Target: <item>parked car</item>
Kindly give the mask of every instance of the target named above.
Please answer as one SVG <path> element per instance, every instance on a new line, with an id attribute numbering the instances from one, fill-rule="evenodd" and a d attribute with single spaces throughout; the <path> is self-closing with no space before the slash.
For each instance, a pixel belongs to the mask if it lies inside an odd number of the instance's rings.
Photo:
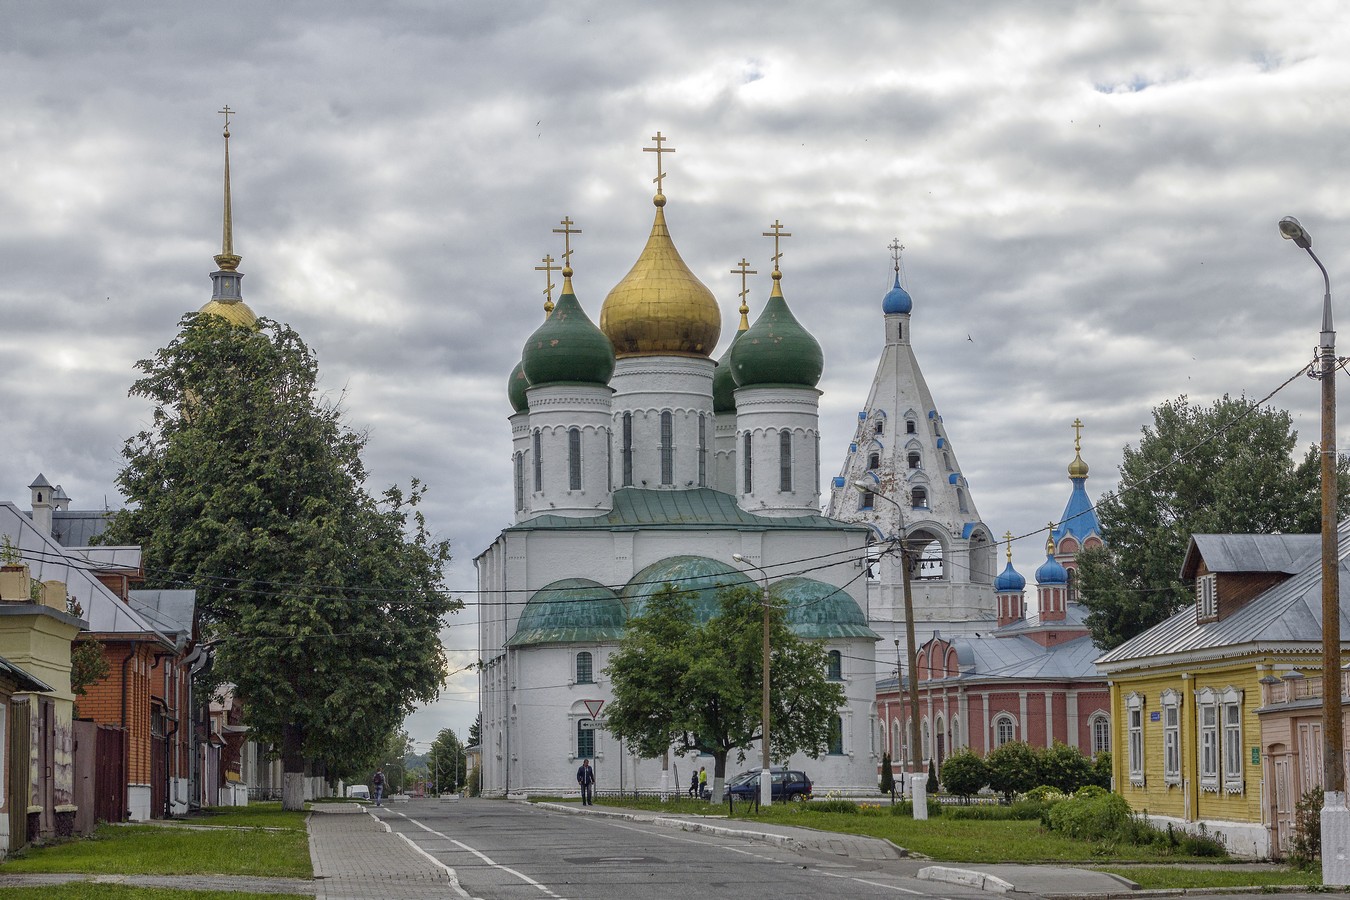
<path id="1" fill-rule="evenodd" d="M 803 771 L 776 767 L 771 768 L 772 802 L 795 801 L 811 800 L 813 783 Z M 756 769 L 742 773 L 728 783 L 723 796 L 723 801 L 732 795 L 741 800 L 754 800 L 760 796 L 760 784 L 761 770 Z"/>

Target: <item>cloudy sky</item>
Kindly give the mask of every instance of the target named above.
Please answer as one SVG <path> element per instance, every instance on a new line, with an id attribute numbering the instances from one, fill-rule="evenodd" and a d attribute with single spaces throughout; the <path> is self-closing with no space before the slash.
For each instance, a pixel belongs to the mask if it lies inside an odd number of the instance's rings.
<path id="1" fill-rule="evenodd" d="M 506 378 L 542 312 L 541 257 L 563 249 L 551 228 L 567 215 L 585 232 L 574 240 L 577 293 L 591 317 L 640 252 L 652 220 L 653 134 L 670 136 L 667 219 L 685 260 L 722 301 L 724 322 L 734 327 L 738 280 L 729 270 L 744 255 L 761 274 L 751 282 L 753 309 L 768 295 L 771 242 L 759 235 L 777 218 L 794 236 L 784 243 L 784 290 L 795 313 L 825 347 L 822 413 L 827 479 L 841 463 L 882 342 L 880 302 L 892 279 L 888 242 L 904 242 L 904 281 L 915 300 L 913 342 L 981 514 L 995 532 L 1031 532 L 1059 514 L 1067 496 L 1073 418 L 1082 417 L 1093 496 L 1113 487 L 1121 451 L 1163 399 L 1267 394 L 1310 359 L 1320 321 L 1321 279 L 1312 261 L 1277 234 L 1280 216 L 1299 216 L 1337 283 L 1350 256 L 1350 16 L 1340 3 L 825 2 L 630 4 L 563 2 L 6 3 L 0 38 L 0 303 L 4 428 L 0 430 L 0 496 L 26 502 L 26 486 L 40 470 L 84 508 L 120 505 L 114 485 L 123 440 L 147 422 L 147 405 L 126 396 L 135 363 L 172 339 L 180 315 L 205 303 L 221 237 L 221 106 L 232 106 L 234 222 L 246 301 L 260 314 L 293 324 L 318 353 L 325 389 L 345 393 L 351 425 L 368 430 L 372 490 L 417 475 L 431 484 L 430 522 L 455 548 L 449 582 L 469 606 L 445 633 L 456 666 L 474 660 L 473 559 L 511 518 Z M 477 710 L 473 676 L 462 676 L 408 724 L 419 741 L 448 725 L 463 735 Z M 1275 399 L 1296 414 L 1303 443 L 1316 438 L 1317 385 L 1299 378 Z M 1035 568 L 1043 536 L 1016 546 L 1019 568 Z"/>

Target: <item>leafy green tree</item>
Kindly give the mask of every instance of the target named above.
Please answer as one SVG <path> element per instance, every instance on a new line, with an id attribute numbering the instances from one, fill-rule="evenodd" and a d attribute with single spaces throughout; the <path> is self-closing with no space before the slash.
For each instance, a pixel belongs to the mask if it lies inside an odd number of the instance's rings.
<path id="1" fill-rule="evenodd" d="M 1055 741 L 1052 747 L 1038 753 L 1039 778 L 1037 783 L 1051 786 L 1066 794 L 1072 793 L 1082 786 L 1095 783 L 1093 762 L 1076 748 Z"/>
<path id="2" fill-rule="evenodd" d="M 1089 611 L 1086 622 L 1097 645 L 1109 650 L 1166 618 L 1191 599 L 1178 577 L 1190 536 L 1199 533 L 1314 533 L 1320 531 L 1319 466 L 1316 446 L 1296 463 L 1294 454 L 1297 438 L 1288 412 L 1226 395 L 1207 406 L 1192 404 L 1184 394 L 1153 409 L 1153 425 L 1143 427 L 1138 448 L 1124 447 L 1119 491 L 1104 498 L 1096 508 L 1106 546 L 1081 553 L 1078 558 L 1081 599 Z M 1340 515 L 1349 509 L 1350 486 L 1344 474 L 1350 470 L 1349 458 L 1340 456 Z"/>
<path id="3" fill-rule="evenodd" d="M 1010 741 L 991 751 L 985 758 L 989 785 L 995 792 L 1002 794 L 1005 802 L 1011 803 L 1016 794 L 1023 793 L 1037 786 L 1040 778 L 1040 767 L 1037 751 L 1026 743 L 1019 741 Z"/>
<path id="4" fill-rule="evenodd" d="M 1107 790 L 1112 788 L 1112 760 L 1110 751 L 1100 751 L 1093 759 L 1093 779 L 1091 783 Z"/>
<path id="5" fill-rule="evenodd" d="M 465 784 L 466 760 L 464 745 L 452 729 L 443 729 L 438 734 L 429 753 L 429 761 L 437 792 L 446 791 L 452 792 L 462 790 Z"/>
<path id="6" fill-rule="evenodd" d="M 753 744 L 762 738 L 762 608 L 760 591 L 747 587 L 728 588 L 719 593 L 719 613 L 700 625 L 689 602 L 669 584 L 650 598 L 642 614 L 630 620 L 619 648 L 607 666 L 615 697 L 607 707 L 608 730 L 625 741 L 640 756 L 653 759 L 668 751 L 710 753 L 714 758 L 714 788 L 726 775 L 726 760 L 733 752 L 742 763 Z M 830 723 L 847 701 L 842 686 L 827 679 L 827 653 L 819 643 L 798 638 L 785 624 L 782 609 L 771 605 L 770 729 L 771 757 L 782 760 L 800 751 L 815 758 L 828 746 Z"/>
<path id="7" fill-rule="evenodd" d="M 195 587 L 206 634 L 218 643 L 217 673 L 245 701 L 246 721 L 259 741 L 280 747 L 285 807 L 301 808 L 305 767 L 337 778 L 375 764 L 378 750 L 417 703 L 434 700 L 448 671 L 438 634 L 447 614 L 461 607 L 440 590 L 449 543 L 433 540 L 417 507 L 426 489 L 414 479 L 408 494 L 391 487 L 377 501 L 365 491 L 364 436 L 344 426 L 341 409 L 316 394 L 317 363 L 313 353 L 290 327 L 263 319 L 255 329 L 233 326 L 212 315 L 188 315 L 171 344 L 136 365 L 142 373 L 129 392 L 154 404 L 151 426 L 126 441 L 118 484 L 132 506 L 114 516 L 103 541 L 143 545 L 148 587 Z"/>
<path id="8" fill-rule="evenodd" d="M 967 799 L 981 790 L 989 783 L 989 772 L 984 759 L 968 749 L 961 749 L 954 752 L 945 759 L 941 771 L 941 781 L 947 792 Z"/>
<path id="9" fill-rule="evenodd" d="M 481 746 L 482 714 L 480 711 L 469 729 L 467 746 Z"/>

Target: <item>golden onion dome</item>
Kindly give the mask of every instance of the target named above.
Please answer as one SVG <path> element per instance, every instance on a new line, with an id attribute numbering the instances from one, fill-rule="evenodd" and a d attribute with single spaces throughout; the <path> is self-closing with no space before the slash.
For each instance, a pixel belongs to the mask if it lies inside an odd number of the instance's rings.
<path id="1" fill-rule="evenodd" d="M 611 341 L 617 358 L 659 355 L 709 358 L 720 336 L 721 316 L 714 294 L 691 272 L 672 242 L 664 215 L 665 195 L 658 193 L 653 200 L 657 209 L 650 236 L 639 258 L 629 272 L 608 294 L 600 312 L 600 328 Z"/>
<path id="2" fill-rule="evenodd" d="M 245 327 L 256 327 L 257 318 L 249 306 L 242 301 L 224 301 L 216 299 L 212 299 L 199 309 L 200 313 L 216 315 L 234 325 Z"/>
<path id="3" fill-rule="evenodd" d="M 1084 425 L 1078 417 L 1072 425 L 1075 431 L 1075 459 L 1068 465 L 1068 473 L 1071 479 L 1087 478 L 1089 473 L 1088 465 L 1081 457 L 1081 431 Z"/>

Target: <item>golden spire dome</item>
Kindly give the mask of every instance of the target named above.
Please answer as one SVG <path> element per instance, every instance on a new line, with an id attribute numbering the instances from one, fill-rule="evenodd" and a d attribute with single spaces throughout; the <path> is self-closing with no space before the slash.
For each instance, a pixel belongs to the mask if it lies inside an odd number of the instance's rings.
<path id="1" fill-rule="evenodd" d="M 1088 478 L 1089 467 L 1081 457 L 1081 430 L 1084 426 L 1080 419 L 1076 418 L 1072 426 L 1075 431 L 1075 459 L 1068 465 L 1068 473 L 1071 479 Z"/>
<path id="2" fill-rule="evenodd" d="M 199 312 L 214 314 L 235 325 L 250 327 L 256 326 L 256 315 L 242 300 L 240 281 L 243 276 L 236 271 L 242 257 L 234 253 L 232 235 L 232 209 L 230 185 L 230 166 L 228 142 L 230 137 L 229 118 L 235 111 L 226 106 L 219 112 L 226 117 L 223 131 L 224 145 L 224 196 L 222 238 L 222 252 L 214 257 L 219 270 L 212 274 L 213 290 L 211 299 L 201 308 Z"/>
<path id="3" fill-rule="evenodd" d="M 662 192 L 663 172 L 660 154 L 676 152 L 662 144 L 666 139 L 659 132 L 652 138 L 657 146 L 643 149 L 657 155 L 657 192 L 653 199 L 657 211 L 646 246 L 631 270 L 607 295 L 600 314 L 600 327 L 611 340 L 618 358 L 654 355 L 708 357 L 716 346 L 721 326 L 720 312 L 714 295 L 689 269 L 671 240 L 663 210 L 667 199 Z"/>

